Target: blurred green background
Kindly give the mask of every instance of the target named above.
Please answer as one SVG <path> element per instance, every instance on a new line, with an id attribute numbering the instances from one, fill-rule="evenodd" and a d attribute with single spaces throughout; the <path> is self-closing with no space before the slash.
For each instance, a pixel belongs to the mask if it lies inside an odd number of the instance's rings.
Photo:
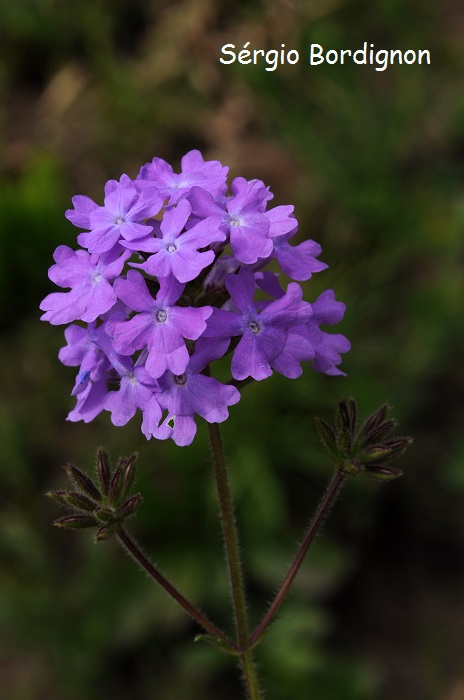
<path id="1" fill-rule="evenodd" d="M 234 2 L 126 0 L 0 0 L 1 177 L 0 196 L 0 282 L 2 391 L 0 401 L 0 693 L 2 700 L 200 700 L 242 697 L 234 661 L 193 640 L 198 629 L 110 542 L 95 547 L 87 533 L 55 532 L 50 523 L 60 512 L 42 494 L 66 484 L 61 466 L 69 460 L 91 471 L 97 445 L 105 444 L 113 458 L 140 450 L 139 487 L 145 500 L 132 529 L 166 574 L 188 595 L 230 630 L 228 593 L 204 423 L 190 449 L 143 439 L 137 418 L 124 428 L 113 428 L 106 412 L 89 425 L 66 423 L 74 372 L 57 361 L 64 329 L 39 322 L 38 302 L 53 288 L 46 275 L 58 244 L 76 245 L 76 229 L 62 216 L 74 193 L 86 194 L 101 202 L 104 182 L 125 172 L 132 176 L 156 154 L 177 167 L 181 156 L 192 147 L 230 166 L 232 175 L 263 179 L 275 194 L 274 204 L 294 203 L 302 239 L 319 240 L 329 269 L 304 285 L 308 301 L 329 287 L 348 305 L 340 330 L 354 346 L 343 362 L 347 379 L 314 374 L 309 366 L 296 382 L 278 376 L 246 389 L 224 428 L 249 583 L 251 619 L 255 624 L 278 585 L 330 472 L 316 435 L 313 415 L 331 419 L 338 396 L 355 396 L 363 415 L 389 400 L 404 432 L 414 436 L 415 444 L 401 464 L 406 476 L 386 486 L 362 481 L 349 483 L 305 564 L 275 626 L 257 654 L 269 700 L 464 700 L 464 435 L 463 431 L 464 191 L 464 6 L 457 0 L 380 0 Z M 366 40 L 379 48 L 430 49 L 431 66 L 397 66 L 382 72 L 355 64 L 310 68 L 305 54 L 311 41 L 332 48 L 358 48 Z M 221 45 L 248 42 L 252 48 L 297 48 L 301 63 L 269 73 L 259 66 L 219 65 Z"/>

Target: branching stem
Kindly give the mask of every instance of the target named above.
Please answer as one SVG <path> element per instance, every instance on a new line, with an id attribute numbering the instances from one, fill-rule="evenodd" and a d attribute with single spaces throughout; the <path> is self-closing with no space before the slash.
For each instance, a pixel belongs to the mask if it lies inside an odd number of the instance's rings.
<path id="1" fill-rule="evenodd" d="M 263 618 L 250 637 L 250 646 L 253 647 L 258 643 L 269 626 L 275 617 L 293 582 L 306 555 L 308 550 L 316 535 L 320 527 L 328 515 L 334 502 L 347 475 L 337 470 L 333 475 L 310 523 L 304 538 L 301 544 L 286 576 L 279 590 L 269 608 Z"/>
<path id="2" fill-rule="evenodd" d="M 199 625 L 215 639 L 219 639 L 234 653 L 238 652 L 237 645 L 231 640 L 218 628 L 212 623 L 196 608 L 168 581 L 148 558 L 141 549 L 136 542 L 123 527 L 119 527 L 117 531 L 117 536 L 120 542 L 126 550 L 139 564 L 148 574 L 152 578 L 191 616 Z"/>

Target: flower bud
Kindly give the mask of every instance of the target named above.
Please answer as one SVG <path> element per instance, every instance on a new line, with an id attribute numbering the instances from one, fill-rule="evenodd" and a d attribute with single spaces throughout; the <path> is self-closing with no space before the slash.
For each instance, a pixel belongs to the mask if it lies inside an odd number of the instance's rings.
<path id="1" fill-rule="evenodd" d="M 359 439 L 363 440 L 367 434 L 368 434 L 375 428 L 380 424 L 383 423 L 391 408 L 389 404 L 385 403 L 366 420 L 359 433 Z"/>
<path id="2" fill-rule="evenodd" d="M 331 454 L 333 456 L 337 454 L 336 434 L 332 427 L 324 420 L 316 417 L 315 420 L 317 430 L 320 438 L 323 444 L 326 448 Z"/>
<path id="3" fill-rule="evenodd" d="M 390 466 L 388 461 L 396 458 L 403 454 L 412 441 L 410 437 L 395 437 L 383 440 L 397 426 L 397 421 L 391 418 L 387 419 L 390 408 L 388 404 L 384 404 L 367 419 L 359 431 L 356 430 L 356 419 L 357 411 L 354 399 L 343 400 L 339 401 L 333 427 L 320 418 L 316 418 L 316 427 L 324 445 L 329 452 L 336 467 L 341 473 L 354 475 L 361 474 L 380 480 L 392 480 L 402 475 L 401 471 Z"/>
<path id="4" fill-rule="evenodd" d="M 124 484 L 123 480 L 122 470 L 119 464 L 112 476 L 110 487 L 109 499 L 112 503 L 116 503 L 119 501 Z"/>
<path id="5" fill-rule="evenodd" d="M 68 464 L 65 469 L 70 479 L 74 482 L 78 489 L 84 492 L 93 499 L 98 502 L 101 498 L 101 494 L 92 481 L 87 475 L 74 465 Z"/>
<path id="6" fill-rule="evenodd" d="M 126 497 L 130 491 L 133 485 L 135 479 L 136 471 L 136 465 L 138 457 L 138 453 L 134 453 L 125 460 L 122 469 L 123 483 L 122 498 Z"/>
<path id="7" fill-rule="evenodd" d="M 111 474 L 109 460 L 108 456 L 106 452 L 103 448 L 99 448 L 97 452 L 97 472 L 102 492 L 104 495 L 108 495 L 110 486 Z"/>
<path id="8" fill-rule="evenodd" d="M 71 509 L 70 514 L 56 520 L 54 524 L 61 528 L 76 529 L 91 527 L 99 527 L 95 537 L 96 543 L 111 536 L 125 519 L 134 515 L 142 499 L 140 493 L 127 498 L 134 480 L 135 472 L 136 452 L 126 459 L 121 459 L 113 473 L 106 452 L 100 447 L 96 459 L 96 468 L 99 486 L 95 484 L 93 480 L 78 468 L 70 464 L 66 466 L 67 473 L 72 482 L 80 490 L 76 491 L 56 490 L 46 494 L 59 503 Z"/>
<path id="9" fill-rule="evenodd" d="M 365 475 L 371 478 L 381 481 L 390 481 L 398 478 L 403 475 L 403 471 L 392 467 L 386 466 L 384 467 L 373 467 L 364 471 Z"/>
<path id="10" fill-rule="evenodd" d="M 133 496 L 127 500 L 125 502 L 120 509 L 119 513 L 124 519 L 133 516 L 136 512 L 142 501 L 142 496 L 139 494 Z"/>
<path id="11" fill-rule="evenodd" d="M 360 458 L 362 462 L 366 464 L 372 462 L 382 460 L 391 455 L 393 451 L 388 447 L 384 445 L 374 445 L 363 450 L 360 454 Z"/>
<path id="12" fill-rule="evenodd" d="M 82 529 L 86 528 L 93 527 L 97 524 L 95 520 L 92 516 L 86 516 L 75 515 L 71 516 L 66 516 L 58 519 L 54 521 L 54 525 L 58 527 L 69 529 Z"/>
<path id="13" fill-rule="evenodd" d="M 116 525 L 106 525 L 99 528 L 95 534 L 94 539 L 95 543 L 98 543 L 107 539 L 113 535 L 116 531 Z"/>

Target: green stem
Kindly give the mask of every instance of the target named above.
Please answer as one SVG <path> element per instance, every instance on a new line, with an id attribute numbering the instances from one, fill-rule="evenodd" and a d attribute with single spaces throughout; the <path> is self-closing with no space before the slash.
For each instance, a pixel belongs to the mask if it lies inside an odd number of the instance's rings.
<path id="1" fill-rule="evenodd" d="M 249 700 L 261 700 L 261 694 L 253 661 L 252 653 L 248 646 L 248 620 L 240 554 L 238 535 L 235 518 L 231 491 L 220 430 L 217 422 L 208 424 L 213 457 L 213 464 L 220 508 L 222 529 L 228 567 L 234 613 L 237 641 L 237 645 L 240 651 L 240 659 Z"/>
<path id="2" fill-rule="evenodd" d="M 126 550 L 155 581 L 162 586 L 167 593 L 205 630 L 215 639 L 219 639 L 228 647 L 231 652 L 238 653 L 238 646 L 231 640 L 218 628 L 212 623 L 180 593 L 160 572 L 142 551 L 136 542 L 123 527 L 119 527 L 116 534 L 120 542 Z"/>
<path id="3" fill-rule="evenodd" d="M 265 615 L 250 637 L 249 643 L 251 647 L 255 646 L 259 642 L 266 630 L 273 620 L 285 598 L 290 588 L 293 581 L 296 576 L 309 548 L 315 537 L 320 527 L 328 515 L 339 491 L 347 475 L 337 470 L 333 475 L 312 519 L 310 523 L 302 543 L 299 548 L 292 564 L 279 590 Z"/>

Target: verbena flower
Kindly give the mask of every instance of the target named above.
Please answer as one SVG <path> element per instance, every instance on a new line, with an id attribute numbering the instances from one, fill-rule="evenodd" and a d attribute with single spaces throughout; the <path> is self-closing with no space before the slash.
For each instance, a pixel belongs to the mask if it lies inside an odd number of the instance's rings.
<path id="1" fill-rule="evenodd" d="M 181 375 L 175 375 L 168 370 L 159 380 L 160 391 L 157 397 L 161 407 L 169 412 L 161 425 L 152 431 L 153 435 L 159 439 L 166 439 L 171 437 L 180 446 L 187 445 L 191 443 L 196 433 L 196 424 L 193 415 L 198 414 L 208 422 L 222 422 L 228 418 L 228 408 L 240 401 L 240 392 L 233 386 L 222 384 L 214 378 L 201 373 L 214 357 L 215 353 L 204 346 L 204 350 L 196 350 L 191 357 L 185 372 Z"/>
<path id="2" fill-rule="evenodd" d="M 188 193 L 193 186 L 197 185 L 214 195 L 226 192 L 226 180 L 229 168 L 224 166 L 218 161 L 211 161 L 205 162 L 199 150 L 192 150 L 181 159 L 181 174 L 176 174 L 168 163 L 160 158 L 154 158 L 152 162 L 142 167 L 136 182 L 138 187 L 148 187 L 155 186 L 159 191 L 163 199 L 167 199 L 169 204 L 173 204 Z"/>
<path id="3" fill-rule="evenodd" d="M 159 392 L 159 385 L 148 373 L 143 366 L 135 366 L 130 357 L 121 360 L 119 372 L 120 376 L 119 389 L 109 392 L 104 399 L 104 408 L 111 412 L 111 421 L 115 426 L 124 425 L 134 416 L 138 409 L 144 411 L 149 409 L 151 420 L 161 420 L 161 411 L 158 401 L 152 402 L 147 409 L 151 397 Z"/>
<path id="4" fill-rule="evenodd" d="M 114 348 L 123 355 L 131 355 L 138 350 L 147 348 L 147 355 L 145 365 L 150 375 L 155 379 L 159 377 L 168 369 L 177 374 L 183 373 L 188 363 L 189 355 L 184 339 L 197 340 L 206 328 L 206 319 L 212 314 L 212 307 L 204 306 L 199 308 L 175 306 L 185 287 L 173 277 L 163 277 L 160 282 L 160 288 L 155 298 L 151 295 L 141 274 L 134 270 L 129 270 L 126 279 L 117 280 L 114 286 L 118 297 L 131 309 L 137 313 L 128 321 L 115 320 L 107 322 L 106 329 L 112 335 Z"/>
<path id="5" fill-rule="evenodd" d="M 72 291 L 61 293 L 51 293 L 42 301 L 40 308 L 46 312 L 41 318 L 55 325 L 64 324 L 76 320 L 92 322 L 112 308 L 117 300 L 112 283 L 120 274 L 130 253 L 125 251 L 120 255 L 103 255 L 98 257 L 83 250 L 74 251 L 67 246 L 58 246 L 55 252 L 54 257 L 56 264 L 49 269 L 49 278 L 60 287 L 70 287 Z"/>
<path id="6" fill-rule="evenodd" d="M 72 393 L 77 400 L 67 420 L 88 422 L 104 411 L 109 411 L 114 425 L 124 425 L 140 410 L 144 436 L 162 439 L 171 438 L 179 445 L 190 444 L 196 432 L 195 415 L 212 423 L 227 420 L 229 408 L 241 398 L 235 383 L 251 378 L 260 382 L 276 371 L 292 379 L 301 375 L 303 362 L 311 362 L 314 370 L 333 375 L 340 374 L 341 355 L 351 348 L 344 335 L 328 333 L 320 327 L 340 322 L 346 305 L 336 300 L 333 290 L 324 291 L 312 305 L 304 300 L 301 286 L 292 281 L 283 289 L 278 274 L 263 269 L 272 261 L 292 280 L 305 281 L 328 266 L 318 259 L 321 249 L 315 241 L 290 244 L 299 227 L 291 204 L 267 208 L 274 196 L 261 180 L 234 179 L 227 192 L 227 168 L 217 161 L 205 161 L 199 151 L 190 151 L 182 160 L 180 174 L 159 157 L 142 167 L 135 181 L 124 175 L 105 184 L 103 207 L 82 194 L 72 198 L 73 208 L 65 212 L 68 219 L 82 231 L 78 236 L 79 250 L 63 245 L 57 248 L 49 275 L 52 282 L 68 291 L 50 293 L 41 303 L 42 319 L 54 324 L 70 324 L 65 330 L 66 345 L 58 353 L 63 364 L 79 368 Z M 225 385 L 210 375 L 212 364 L 230 361 L 232 380 Z M 265 299 L 256 297 L 260 291 L 269 296 Z"/>
<path id="7" fill-rule="evenodd" d="M 192 204 L 192 211 L 196 216 L 205 217 L 210 216 L 220 219 L 223 230 L 227 235 L 234 255 L 241 263 L 248 264 L 256 263 L 259 258 L 266 258 L 271 254 L 273 247 L 272 241 L 269 237 L 269 220 L 262 211 L 262 206 L 265 194 L 262 187 L 258 187 L 256 182 L 247 187 L 241 187 L 237 194 L 225 201 L 223 205 L 218 204 L 208 192 L 198 187 L 193 187 L 189 198 Z"/>
<path id="8" fill-rule="evenodd" d="M 182 232 L 191 214 L 191 205 L 184 199 L 175 207 L 167 210 L 160 225 L 160 237 L 153 236 L 140 242 L 133 241 L 127 247 L 141 251 L 153 253 L 144 264 L 133 263 L 133 267 L 138 267 L 150 275 L 160 277 L 174 276 L 179 282 L 187 282 L 196 278 L 204 268 L 214 262 L 215 254 L 211 249 L 199 253 L 199 249 L 204 249 L 217 242 L 225 241 L 226 235 L 219 229 L 220 223 L 219 218 L 209 217 L 196 224 L 187 231 Z"/>
<path id="9" fill-rule="evenodd" d="M 214 309 L 212 316 L 208 321 L 205 337 L 216 337 L 229 338 L 240 335 L 242 336 L 234 352 L 231 367 L 233 377 L 238 380 L 242 380 L 250 376 L 257 381 L 272 375 L 272 363 L 284 350 L 289 330 L 311 317 L 312 311 L 310 304 L 302 300 L 302 289 L 297 283 L 290 283 L 287 292 L 279 299 L 268 304 L 264 310 L 259 312 L 254 302 L 255 282 L 254 272 L 246 268 L 241 268 L 238 274 L 227 275 L 225 286 L 237 308 L 237 312 L 228 311 L 223 309 Z"/>
<path id="10" fill-rule="evenodd" d="M 151 232 L 152 227 L 142 222 L 158 214 L 163 204 L 163 200 L 158 190 L 152 187 L 140 193 L 127 175 L 122 175 L 119 183 L 112 181 L 111 187 L 107 187 L 103 206 L 96 205 L 92 200 L 86 201 L 88 198 L 79 197 L 74 201 L 75 211 L 70 210 L 66 212 L 67 217 L 77 226 L 90 229 L 88 233 L 81 233 L 78 237 L 78 243 L 92 253 L 103 253 L 109 251 L 122 239 L 129 241 L 143 237 Z"/>

